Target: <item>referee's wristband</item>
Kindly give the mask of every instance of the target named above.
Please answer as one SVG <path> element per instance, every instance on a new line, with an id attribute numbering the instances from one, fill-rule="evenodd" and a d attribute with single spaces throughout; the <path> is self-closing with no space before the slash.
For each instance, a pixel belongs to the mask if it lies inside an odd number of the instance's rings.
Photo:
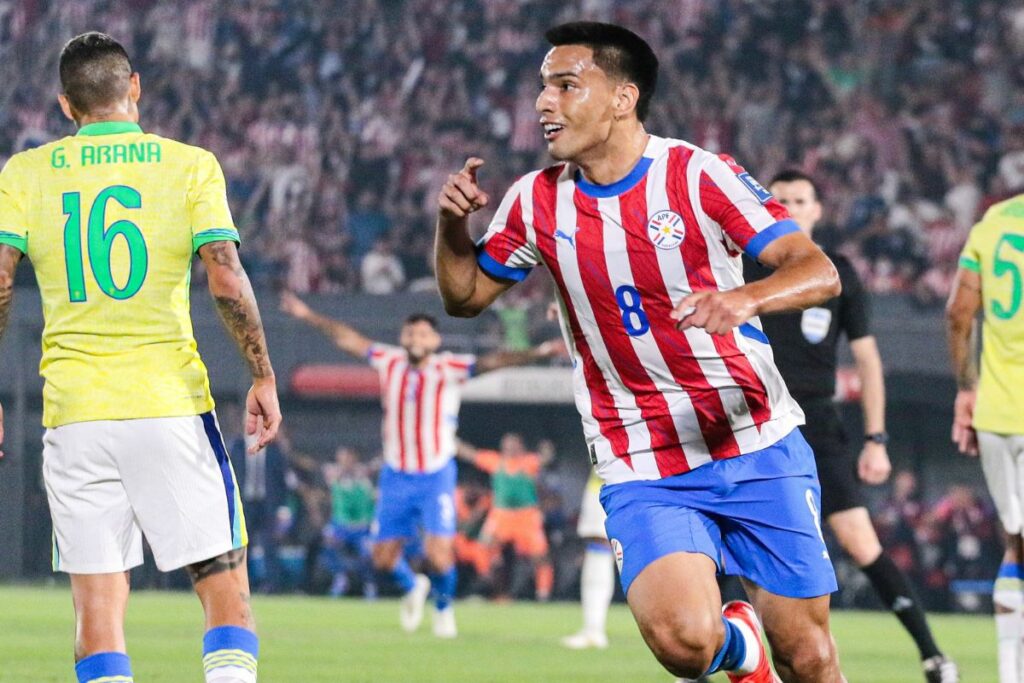
<path id="1" fill-rule="evenodd" d="M 884 445 L 888 443 L 889 439 L 887 432 L 876 432 L 876 433 L 865 434 L 865 441 L 874 443 Z"/>

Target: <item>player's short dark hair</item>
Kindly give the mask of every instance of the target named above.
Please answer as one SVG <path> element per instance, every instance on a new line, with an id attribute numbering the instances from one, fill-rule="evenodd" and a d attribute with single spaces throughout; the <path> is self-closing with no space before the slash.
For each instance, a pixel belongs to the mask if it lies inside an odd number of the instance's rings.
<path id="1" fill-rule="evenodd" d="M 422 322 L 427 323 L 430 327 L 436 331 L 438 330 L 437 319 L 430 315 L 425 313 L 412 313 L 404 321 L 403 326 L 407 325 L 411 325 Z"/>
<path id="2" fill-rule="evenodd" d="M 625 28 L 613 24 L 580 21 L 561 24 L 550 29 L 545 34 L 546 39 L 552 46 L 573 45 L 582 45 L 592 49 L 594 63 L 608 74 L 635 84 L 639 91 L 636 112 L 639 120 L 644 121 L 649 109 L 649 104 L 656 88 L 659 62 L 651 47 L 640 36 Z"/>
<path id="3" fill-rule="evenodd" d="M 128 80 L 133 72 L 131 61 L 124 47 L 110 36 L 99 32 L 88 32 L 75 37 L 66 43 L 61 52 L 59 62 L 59 72 L 62 91 L 75 111 L 81 113 L 88 113 L 112 104 L 125 96 L 128 85 Z"/>
<path id="4" fill-rule="evenodd" d="M 769 188 L 776 183 L 780 182 L 789 183 L 787 182 L 805 181 L 809 183 L 813 190 L 817 201 L 821 201 L 821 193 L 818 185 L 811 176 L 797 169 L 786 169 L 776 174 L 769 183 Z"/>

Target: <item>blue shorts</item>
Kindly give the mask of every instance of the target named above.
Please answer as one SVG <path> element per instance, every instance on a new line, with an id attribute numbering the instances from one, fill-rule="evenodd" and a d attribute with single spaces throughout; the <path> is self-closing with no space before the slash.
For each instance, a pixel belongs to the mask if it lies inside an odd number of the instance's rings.
<path id="1" fill-rule="evenodd" d="M 624 592 L 647 565 L 668 554 L 678 552 L 703 553 L 715 561 L 721 573 L 741 576 L 771 592 L 785 597 L 810 598 L 828 594 L 838 589 L 834 572 L 820 529 L 820 491 L 813 452 L 797 428 L 770 447 L 731 459 L 715 461 L 690 472 L 659 480 L 628 482 L 602 487 L 601 501 L 607 513 L 606 529 L 617 558 Z"/>
<path id="2" fill-rule="evenodd" d="M 456 518 L 454 506 L 454 493 L 457 473 L 455 461 L 452 460 L 438 471 L 425 474 L 400 472 L 384 465 L 379 478 L 379 497 L 373 529 L 373 537 L 375 541 L 416 538 L 420 532 L 437 536 L 453 536 L 456 529 Z"/>

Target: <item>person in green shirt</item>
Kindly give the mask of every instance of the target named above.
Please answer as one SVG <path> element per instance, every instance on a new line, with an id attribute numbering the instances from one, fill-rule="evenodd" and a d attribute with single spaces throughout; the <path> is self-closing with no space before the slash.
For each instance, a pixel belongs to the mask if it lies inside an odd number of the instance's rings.
<path id="1" fill-rule="evenodd" d="M 377 590 L 374 578 L 370 550 L 370 529 L 374 516 L 376 492 L 370 479 L 367 466 L 360 461 L 358 454 L 354 449 L 342 446 L 337 449 L 334 462 L 324 465 L 324 477 L 329 487 L 331 504 L 331 517 L 324 531 L 324 560 L 334 577 L 330 590 L 330 596 L 337 597 L 346 594 L 351 574 L 358 574 L 361 579 L 364 596 L 371 598 L 376 596 Z"/>

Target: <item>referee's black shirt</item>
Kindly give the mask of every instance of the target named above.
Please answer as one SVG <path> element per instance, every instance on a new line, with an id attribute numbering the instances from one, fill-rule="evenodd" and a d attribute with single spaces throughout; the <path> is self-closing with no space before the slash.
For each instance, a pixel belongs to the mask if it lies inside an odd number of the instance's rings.
<path id="1" fill-rule="evenodd" d="M 819 306 L 799 312 L 765 315 L 760 318 L 765 332 L 771 343 L 776 364 L 792 395 L 800 404 L 825 400 L 831 401 L 835 393 L 838 342 L 841 331 L 851 341 L 870 335 L 867 297 L 857 273 L 848 259 L 838 254 L 828 253 L 838 272 L 842 287 L 841 295 Z M 772 270 L 744 256 L 744 277 L 748 283 L 768 276 Z"/>

